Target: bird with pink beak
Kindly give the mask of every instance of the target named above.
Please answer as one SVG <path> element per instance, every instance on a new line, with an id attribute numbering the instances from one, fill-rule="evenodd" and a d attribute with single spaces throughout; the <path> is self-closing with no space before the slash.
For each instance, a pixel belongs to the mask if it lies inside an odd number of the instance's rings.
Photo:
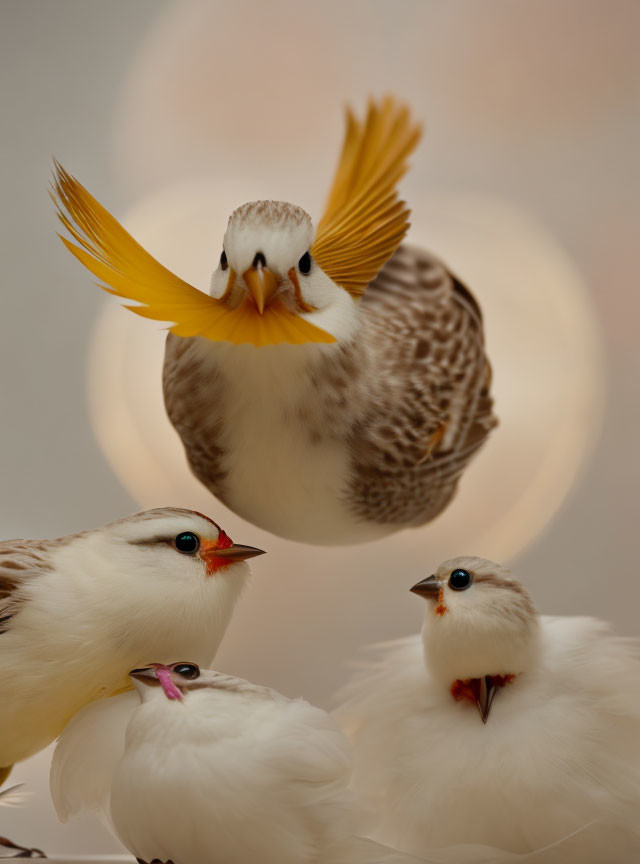
<path id="1" fill-rule="evenodd" d="M 272 689 L 211 670 L 201 670 L 195 662 L 183 661 L 167 665 L 156 662 L 130 672 L 140 701 L 127 726 L 125 750 L 115 772 L 110 798 L 112 825 L 123 844 L 137 857 L 139 864 L 255 864 L 493 864 L 511 862 L 515 857 L 486 847 L 448 847 L 417 859 L 362 837 L 368 820 L 351 787 L 352 750 L 331 715 L 301 699 L 290 699 Z"/>

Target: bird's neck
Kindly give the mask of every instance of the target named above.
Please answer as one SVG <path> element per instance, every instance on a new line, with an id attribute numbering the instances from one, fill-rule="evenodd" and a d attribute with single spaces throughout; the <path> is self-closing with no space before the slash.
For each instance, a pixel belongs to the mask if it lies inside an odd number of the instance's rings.
<path id="1" fill-rule="evenodd" d="M 462 701 L 466 700 L 476 704 L 480 696 L 482 681 L 482 677 L 461 680 L 457 678 L 451 685 L 450 692 L 455 701 Z M 496 689 L 502 688 L 512 683 L 517 676 L 513 673 L 482 676 L 489 681 L 487 682 Z"/>
<path id="2" fill-rule="evenodd" d="M 456 687 L 457 692 L 463 692 L 458 682 L 480 681 L 484 678 L 495 678 L 499 686 L 509 683 L 517 675 L 535 670 L 540 661 L 541 643 L 539 621 L 535 618 L 525 624 L 516 619 L 503 620 L 496 626 L 479 626 L 477 621 L 456 616 L 456 620 L 451 620 L 453 613 L 439 617 L 430 608 L 425 618 L 422 634 L 425 664 L 433 678 L 448 689 Z M 503 677 L 505 682 L 499 683 Z"/>
<path id="3" fill-rule="evenodd" d="M 486 724 L 495 696 L 499 690 L 512 683 L 515 678 L 515 674 L 498 674 L 496 675 L 485 675 L 481 677 L 462 680 L 458 679 L 451 685 L 450 692 L 454 699 L 459 702 L 466 701 L 475 705 L 479 712 L 482 722 Z"/>
<path id="4" fill-rule="evenodd" d="M 322 413 L 322 407 L 327 401 L 327 408 L 334 417 L 340 404 L 338 391 L 348 387 L 350 391 L 350 412 L 354 411 L 353 396 L 354 384 L 366 374 L 366 348 L 359 340 L 327 344 L 281 345 L 260 347 L 215 343 L 199 340 L 198 350 L 205 366 L 211 368 L 212 374 L 221 373 L 222 388 L 227 396 L 234 392 L 238 400 L 255 406 L 265 403 L 280 412 L 284 408 L 297 411 L 301 404 L 312 403 L 314 413 Z"/>

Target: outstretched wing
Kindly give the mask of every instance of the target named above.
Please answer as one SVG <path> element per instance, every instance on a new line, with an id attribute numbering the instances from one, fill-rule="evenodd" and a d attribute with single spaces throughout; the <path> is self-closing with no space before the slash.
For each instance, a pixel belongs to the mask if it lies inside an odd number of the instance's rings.
<path id="1" fill-rule="evenodd" d="M 170 331 L 181 337 L 201 336 L 216 341 L 262 345 L 283 343 L 332 342 L 334 337 L 290 311 L 281 304 L 272 303 L 261 316 L 247 302 L 232 310 L 225 303 L 198 290 L 171 272 L 150 255 L 80 183 L 56 161 L 53 199 L 62 223 L 79 245 L 62 236 L 62 241 L 70 252 L 101 281 L 100 288 L 121 298 L 140 304 L 126 307 L 140 316 L 160 321 L 173 322 Z"/>
<path id="2" fill-rule="evenodd" d="M 379 105 L 370 101 L 364 122 L 357 121 L 351 110 L 347 109 L 347 128 L 340 158 L 324 214 L 319 223 L 311 252 L 320 267 L 332 280 L 355 296 L 362 295 L 368 285 L 399 246 L 409 226 L 409 208 L 399 199 L 395 187 L 408 168 L 407 159 L 421 138 L 421 126 L 412 123 L 408 108 L 387 96 Z"/>
<path id="3" fill-rule="evenodd" d="M 135 301 L 143 305 L 127 307 L 139 315 L 161 321 L 181 321 L 170 329 L 181 336 L 202 335 L 203 329 L 209 321 L 212 306 L 218 311 L 223 311 L 215 300 L 182 280 L 162 265 L 141 247 L 105 208 L 72 176 L 56 161 L 55 200 L 60 220 L 79 245 L 75 245 L 65 237 L 60 237 L 68 250 L 105 284 L 99 287 L 122 298 Z"/>

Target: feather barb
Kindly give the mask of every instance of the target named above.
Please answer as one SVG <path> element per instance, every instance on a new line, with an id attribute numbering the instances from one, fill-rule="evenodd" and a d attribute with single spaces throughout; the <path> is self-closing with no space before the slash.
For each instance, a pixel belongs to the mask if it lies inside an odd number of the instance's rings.
<path id="1" fill-rule="evenodd" d="M 401 243 L 409 226 L 409 210 L 405 203 L 398 200 L 396 186 L 406 171 L 408 158 L 420 140 L 422 128 L 411 121 L 408 108 L 389 96 L 378 104 L 371 101 L 364 121 L 358 121 L 351 110 L 347 109 L 345 138 L 324 214 L 318 225 L 312 253 L 318 264 L 332 280 L 355 296 L 360 296 Z"/>
<path id="2" fill-rule="evenodd" d="M 202 336 L 211 340 L 260 346 L 283 343 L 334 342 L 334 337 L 289 310 L 281 303 L 271 303 L 261 316 L 248 299 L 234 310 L 217 298 L 212 298 L 181 279 L 152 257 L 83 186 L 56 161 L 52 196 L 58 217 L 75 242 L 61 235 L 63 244 L 84 266 L 100 280 L 100 287 L 107 292 L 134 303 L 125 307 L 140 316 L 158 321 L 173 322 L 170 332 L 182 337 Z"/>

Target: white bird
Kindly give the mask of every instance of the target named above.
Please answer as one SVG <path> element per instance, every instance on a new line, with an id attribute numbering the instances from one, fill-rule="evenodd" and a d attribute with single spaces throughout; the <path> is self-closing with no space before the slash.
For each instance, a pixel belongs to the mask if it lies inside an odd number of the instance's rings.
<path id="1" fill-rule="evenodd" d="M 172 862 L 176 864 L 256 864 L 408 864 L 416 859 L 356 836 L 364 816 L 349 787 L 352 767 L 350 746 L 331 715 L 301 699 L 287 699 L 276 691 L 212 671 L 200 671 L 196 664 L 186 662 L 165 666 L 158 664 L 131 672 L 142 703 L 132 715 L 126 733 L 126 750 L 116 770 L 111 793 L 111 819 L 118 836 L 140 862 Z M 508 860 L 478 847 L 447 850 L 419 859 L 431 862 L 490 862 Z"/>
<path id="2" fill-rule="evenodd" d="M 163 387 L 167 412 L 182 441 L 191 470 L 212 493 L 244 518 L 279 535 L 309 543 L 334 544 L 366 541 L 432 520 L 451 502 L 465 468 L 497 422 L 492 412 L 490 365 L 485 353 L 482 316 L 476 299 L 439 259 L 421 249 L 400 245 L 408 228 L 409 209 L 398 197 L 397 185 L 421 133 L 406 107 L 391 98 L 370 105 L 363 121 L 348 112 L 345 141 L 324 214 L 315 229 L 309 215 L 297 205 L 276 201 L 254 201 L 237 208 L 230 217 L 218 266 L 213 273 L 208 296 L 166 269 L 139 245 L 77 180 L 57 165 L 55 192 L 60 218 L 75 242 L 63 238 L 68 249 L 115 295 L 137 303 L 127 307 L 146 318 L 174 322 L 166 344 Z"/>
<path id="3" fill-rule="evenodd" d="M 213 521 L 195 512 L 171 507 L 139 513 L 101 528 L 53 540 L 14 540 L 0 544 L 0 783 L 7 777 L 12 765 L 32 755 L 54 740 L 83 705 L 130 688 L 129 669 L 155 658 L 168 660 L 184 653 L 208 664 L 216 651 L 249 571 L 243 560 L 262 553 L 260 549 L 235 545 Z"/>
<path id="4" fill-rule="evenodd" d="M 453 842 L 490 844 L 518 853 L 549 847 L 552 852 L 532 860 L 611 864 L 640 860 L 640 642 L 616 636 L 605 622 L 585 617 L 539 617 L 527 590 L 502 566 L 481 558 L 461 557 L 443 563 L 434 574 L 410 589 L 428 600 L 422 634 L 377 647 L 381 654 L 344 689 L 337 716 L 355 744 L 355 786 L 379 816 L 376 839 L 416 855 Z"/>

